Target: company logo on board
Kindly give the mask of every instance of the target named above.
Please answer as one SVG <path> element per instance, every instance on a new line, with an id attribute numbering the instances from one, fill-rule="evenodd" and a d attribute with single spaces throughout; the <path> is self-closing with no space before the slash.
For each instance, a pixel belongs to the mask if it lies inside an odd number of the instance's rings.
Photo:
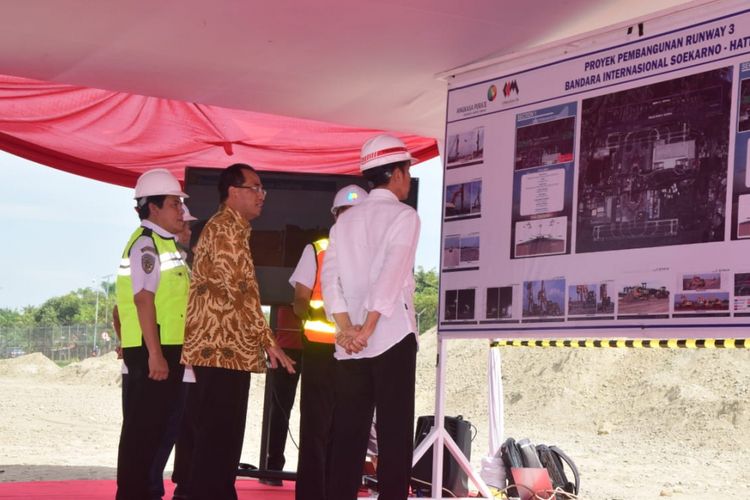
<path id="1" fill-rule="evenodd" d="M 519 88 L 515 79 L 511 81 L 506 81 L 503 86 L 503 94 L 506 98 L 510 97 L 511 93 L 519 94 Z"/>
<path id="2" fill-rule="evenodd" d="M 494 101 L 497 96 L 498 93 L 496 85 L 492 85 L 491 84 L 487 91 L 487 97 L 489 101 Z"/>

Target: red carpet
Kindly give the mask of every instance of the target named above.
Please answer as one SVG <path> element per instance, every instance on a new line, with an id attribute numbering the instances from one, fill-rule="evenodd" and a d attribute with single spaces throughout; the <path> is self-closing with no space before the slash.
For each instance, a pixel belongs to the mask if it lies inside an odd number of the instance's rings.
<path id="1" fill-rule="evenodd" d="M 116 484 L 114 480 L 79 480 L 77 481 L 18 482 L 0 483 L 0 500 L 113 500 L 116 489 Z M 284 487 L 274 487 L 263 485 L 254 479 L 238 479 L 236 484 L 239 500 L 292 500 L 294 496 L 294 482 L 284 482 Z M 163 499 L 170 500 L 173 487 L 172 482 L 166 481 L 165 485 L 166 493 Z"/>

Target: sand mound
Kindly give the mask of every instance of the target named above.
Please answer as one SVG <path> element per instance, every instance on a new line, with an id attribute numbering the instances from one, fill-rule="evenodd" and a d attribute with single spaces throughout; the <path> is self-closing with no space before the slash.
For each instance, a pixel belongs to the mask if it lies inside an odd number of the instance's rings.
<path id="1" fill-rule="evenodd" d="M 0 360 L 0 375 L 7 376 L 39 376 L 41 377 L 52 376 L 58 373 L 60 369 L 55 363 L 41 353 L 33 353 L 26 355 L 20 356 L 16 358 Z"/>
<path id="2" fill-rule="evenodd" d="M 746 365 L 747 353 L 739 351 L 698 350 L 595 349 L 561 349 L 507 348 L 502 351 L 504 383 L 506 390 L 506 414 L 544 422 L 597 429 L 604 425 L 610 430 L 633 428 L 636 423 L 644 434 L 677 440 L 688 439 L 704 439 L 729 447 L 739 444 L 738 439 L 746 446 L 750 441 L 743 433 L 739 436 L 733 431 L 747 427 L 750 422 L 750 405 L 747 399 L 750 370 Z"/>
<path id="3" fill-rule="evenodd" d="M 100 357 L 95 357 L 87 358 L 80 362 L 72 363 L 61 370 L 58 378 L 63 381 L 70 382 L 77 382 L 100 386 L 117 385 L 121 384 L 121 360 L 118 360 L 115 352 L 111 352 Z"/>
<path id="4" fill-rule="evenodd" d="M 539 441 L 552 440 L 562 444 L 580 439 L 580 434 L 617 434 L 637 431 L 640 437 L 692 443 L 728 450 L 738 446 L 750 448 L 750 436 L 740 430 L 750 426 L 750 353 L 742 350 L 719 350 L 520 348 L 501 348 L 506 436 L 530 437 Z M 480 430 L 473 446 L 474 457 L 486 453 L 488 412 L 487 387 L 488 341 L 474 340 L 448 340 L 446 391 L 446 415 L 461 414 Z M 431 331 L 421 336 L 417 381 L 417 414 L 432 414 L 434 406 L 436 335 Z"/>

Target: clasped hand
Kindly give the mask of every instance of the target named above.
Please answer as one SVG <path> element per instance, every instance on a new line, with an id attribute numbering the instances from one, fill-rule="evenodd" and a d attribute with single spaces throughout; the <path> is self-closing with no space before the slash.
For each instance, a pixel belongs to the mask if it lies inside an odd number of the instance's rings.
<path id="1" fill-rule="evenodd" d="M 362 329 L 362 325 L 355 325 L 340 331 L 336 336 L 336 342 L 345 349 L 347 354 L 357 353 L 363 350 L 368 344 L 368 340 L 371 333 L 367 332 Z"/>

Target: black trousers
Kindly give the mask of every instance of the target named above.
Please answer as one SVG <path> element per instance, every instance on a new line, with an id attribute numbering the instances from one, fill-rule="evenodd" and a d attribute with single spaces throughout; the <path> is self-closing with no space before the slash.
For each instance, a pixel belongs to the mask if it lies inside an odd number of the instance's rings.
<path id="1" fill-rule="evenodd" d="M 155 459 L 151 469 L 151 488 L 152 498 L 161 498 L 165 493 L 163 476 L 165 468 L 173 448 L 175 448 L 175 457 L 179 454 L 177 449 L 181 426 L 182 419 L 184 412 L 189 386 L 191 384 L 183 382 L 179 390 L 179 395 L 175 402 L 175 406 L 170 409 L 170 413 L 165 430 L 162 437 L 162 441 L 156 452 Z M 175 458 L 175 464 L 173 469 L 177 468 L 177 461 Z M 173 479 L 175 475 L 173 472 Z"/>
<path id="2" fill-rule="evenodd" d="M 193 366 L 197 382 L 189 390 L 185 419 L 192 426 L 193 446 L 189 480 L 187 486 L 187 495 L 190 500 L 237 500 L 237 493 L 234 485 L 242 449 L 250 384 L 250 372 L 218 368 Z"/>
<path id="3" fill-rule="evenodd" d="M 123 423 L 120 438 L 118 453 L 117 486 L 116 500 L 149 500 L 150 472 L 158 449 L 163 438 L 172 409 L 178 404 L 184 369 L 179 363 L 182 346 L 162 346 L 162 352 L 168 363 L 169 373 L 166 381 L 155 381 L 148 378 L 148 349 L 144 346 L 123 349 L 123 359 L 128 369 L 127 393 L 124 399 Z"/>
<path id="4" fill-rule="evenodd" d="M 374 409 L 378 409 L 376 426 L 379 452 L 377 472 L 380 498 L 388 500 L 405 500 L 408 495 L 413 447 L 415 376 L 417 346 L 415 335 L 410 334 L 378 357 L 338 361 L 336 368 L 336 405 L 334 413 L 334 424 L 332 458 L 329 480 L 328 500 L 352 500 L 357 497 Z"/>
<path id="5" fill-rule="evenodd" d="M 194 443 L 193 428 L 186 416 L 188 411 L 187 405 L 190 393 L 193 383 L 183 383 L 184 393 L 184 406 L 182 418 L 180 422 L 177 438 L 174 448 L 175 453 L 172 477 L 172 482 L 176 485 L 172 499 L 184 498 L 187 493 L 187 488 L 190 476 L 190 470 Z"/>
<path id="6" fill-rule="evenodd" d="M 302 365 L 302 349 L 284 349 L 285 353 L 296 362 L 294 374 L 290 374 L 286 369 L 280 366 L 274 369 L 268 368 L 266 376 L 266 390 L 271 392 L 271 405 L 268 416 L 269 424 L 267 448 L 267 469 L 272 470 L 283 470 L 285 463 L 284 453 L 289 424 L 289 420 L 294 401 Z"/>
<path id="7" fill-rule="evenodd" d="M 334 357 L 335 348 L 333 344 L 310 342 L 303 338 L 303 365 L 301 395 L 300 436 L 300 445 L 295 496 L 297 500 L 324 500 L 326 496 L 326 482 L 330 467 L 331 437 L 335 396 L 335 373 L 336 361 Z"/>

